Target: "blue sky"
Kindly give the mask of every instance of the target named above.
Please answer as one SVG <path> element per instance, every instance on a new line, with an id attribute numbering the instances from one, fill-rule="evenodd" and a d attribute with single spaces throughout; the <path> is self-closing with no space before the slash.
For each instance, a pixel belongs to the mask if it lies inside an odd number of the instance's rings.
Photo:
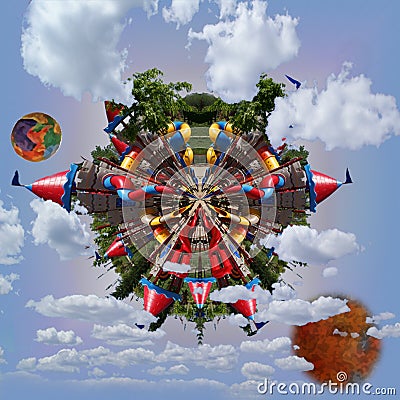
<path id="1" fill-rule="evenodd" d="M 288 382 L 306 380 L 302 372 L 280 369 L 274 361 L 291 356 L 285 338 L 275 352 L 256 353 L 243 350 L 242 341 L 269 341 L 290 336 L 290 326 L 281 322 L 272 322 L 250 340 L 242 331 L 225 320 L 215 329 L 207 325 L 203 353 L 198 348 L 190 326 L 184 331 L 180 321 L 171 319 L 163 327 L 165 334 L 151 339 L 155 344 L 146 346 L 136 340 L 122 347 L 107 342 L 105 327 L 124 323 L 129 328 L 133 315 L 140 315 L 140 304 L 134 301 L 126 306 L 107 299 L 106 287 L 117 278 L 110 274 L 98 280 L 99 271 L 92 268 L 86 256 L 78 256 L 70 260 L 60 260 L 57 242 L 50 247 L 44 224 L 40 222 L 31 205 L 34 196 L 26 190 L 9 186 L 14 170 L 19 169 L 22 183 L 29 183 L 43 176 L 67 169 L 69 163 L 88 157 L 95 144 L 107 144 L 107 137 L 102 131 L 106 122 L 102 99 L 125 94 L 121 81 L 134 72 L 156 67 L 164 71 L 166 80 L 185 80 L 193 83 L 195 91 L 213 90 L 230 101 L 236 96 L 250 96 L 261 72 L 265 71 L 277 81 L 285 83 L 285 72 L 303 82 L 303 88 L 295 94 L 289 84 L 287 102 L 278 105 L 269 129 L 276 139 L 289 134 L 308 147 L 313 168 L 343 180 L 346 166 L 350 169 L 355 184 L 343 188 L 319 207 L 310 220 L 316 235 L 327 231 L 332 241 L 337 237 L 332 228 L 344 233 L 347 241 L 326 255 L 325 264 L 338 270 L 335 276 L 324 279 L 322 263 L 315 263 L 302 273 L 304 284 L 296 287 L 298 299 L 306 300 L 323 295 L 340 294 L 362 301 L 374 315 L 389 311 L 395 318 L 380 322 L 379 328 L 400 321 L 397 259 L 399 215 L 397 208 L 399 190 L 395 161 L 399 151 L 400 116 L 397 107 L 400 97 L 397 19 L 400 7 L 397 1 L 269 1 L 267 9 L 262 1 L 159 1 L 157 10 L 143 10 L 142 4 L 158 3 L 129 0 L 110 2 L 72 1 L 69 8 L 58 6 L 68 1 L 31 1 L 18 1 L 2 12 L 2 150 L 0 180 L 0 231 L 3 249 L 0 253 L 0 348 L 0 395 L 18 399 L 29 395 L 37 398 L 89 398 L 103 399 L 126 394 L 134 398 L 155 393 L 168 399 L 199 398 L 205 394 L 214 398 L 250 398 L 257 394 L 248 371 L 251 361 L 274 367 L 273 379 Z M 32 164 L 18 157 L 11 148 L 9 136 L 14 124 L 21 116 L 34 111 L 47 112 L 58 120 L 63 130 L 63 142 L 57 154 L 45 162 Z M 375 386 L 396 386 L 400 338 L 384 337 L 382 356 L 369 380 Z M 31 39 L 21 56 L 21 36 L 23 27 L 33 26 L 42 39 L 40 50 L 29 53 L 38 43 Z M 92 317 L 83 318 L 77 311 L 91 308 Z M 236 44 L 232 47 L 221 38 L 230 37 Z M 231 80 L 217 72 L 229 69 Z M 291 122 L 295 125 L 293 132 L 283 132 Z M 82 3 L 88 4 L 86 14 L 80 11 Z M 74 235 L 71 229 L 69 245 L 74 246 Z M 318 249 L 308 257 L 322 257 Z M 278 19 L 287 34 L 276 28 Z M 296 278 L 288 273 L 287 280 L 292 283 Z M 125 61 L 126 69 L 120 69 L 120 61 Z M 100 37 L 104 30 L 110 40 Z M 251 14 L 257 8 L 264 13 Z M 116 7 L 102 8 L 111 3 Z"/>

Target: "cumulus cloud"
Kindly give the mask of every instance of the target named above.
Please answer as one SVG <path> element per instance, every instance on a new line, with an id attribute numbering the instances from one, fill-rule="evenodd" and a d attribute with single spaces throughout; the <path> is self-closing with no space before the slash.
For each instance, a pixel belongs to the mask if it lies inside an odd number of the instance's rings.
<path id="1" fill-rule="evenodd" d="M 155 331 L 149 331 L 142 329 L 134 328 L 125 324 L 121 324 L 110 326 L 99 325 L 95 324 L 93 328 L 91 336 L 96 339 L 104 340 L 108 344 L 119 346 L 131 346 L 140 345 L 142 346 L 154 344 L 153 340 L 160 339 L 165 335 L 165 331 L 159 329 Z"/>
<path id="2" fill-rule="evenodd" d="M 214 0 L 215 2 L 218 6 L 220 10 L 220 13 L 219 18 L 222 19 L 226 17 L 234 15 L 236 10 L 237 2 L 236 0 Z"/>
<path id="3" fill-rule="evenodd" d="M 296 291 L 293 289 L 288 285 L 281 282 L 277 282 L 272 285 L 273 289 L 272 298 L 274 300 L 288 300 L 292 299 L 296 297 Z"/>
<path id="4" fill-rule="evenodd" d="M 4 358 L 4 350 L 1 346 L 0 348 L 0 364 L 5 364 L 7 363 L 5 359 Z"/>
<path id="5" fill-rule="evenodd" d="M 96 367 L 92 369 L 94 370 L 89 371 L 88 374 L 88 375 L 96 378 L 100 378 L 105 376 L 106 374 L 107 373 L 103 370 L 97 367 Z"/>
<path id="6" fill-rule="evenodd" d="M 156 354 L 152 351 L 142 348 L 132 348 L 116 352 L 102 346 L 98 347 L 79 351 L 75 349 L 63 349 L 50 356 L 39 358 L 32 357 L 23 359 L 17 364 L 17 369 L 27 371 L 56 371 L 70 373 L 77 373 L 81 371 L 81 367 L 92 370 L 95 366 L 99 368 L 108 365 L 114 366 L 122 369 L 133 365 L 171 363 L 177 363 L 169 368 L 152 368 L 153 375 L 166 375 L 179 374 L 183 375 L 188 373 L 189 369 L 185 364 L 190 364 L 222 372 L 227 372 L 232 370 L 236 367 L 238 359 L 237 349 L 230 345 L 220 345 L 216 346 L 204 345 L 193 348 L 187 348 L 168 342 L 165 348 L 161 353 Z"/>
<path id="7" fill-rule="evenodd" d="M 79 345 L 83 343 L 82 339 L 78 336 L 77 336 L 75 332 L 71 330 L 65 331 L 57 331 L 55 327 L 51 327 L 44 330 L 38 330 L 36 333 L 36 341 L 42 343 L 52 345 L 63 345 L 72 346 Z"/>
<path id="8" fill-rule="evenodd" d="M 186 264 L 175 263 L 170 261 L 166 261 L 163 265 L 163 267 L 162 267 L 164 271 L 168 271 L 180 273 L 186 273 L 190 271 L 190 265 Z"/>
<path id="9" fill-rule="evenodd" d="M 346 255 L 360 251 L 360 247 L 357 242 L 356 237 L 353 233 L 349 233 L 343 232 L 337 229 L 330 229 L 319 232 L 315 229 L 310 228 L 306 226 L 296 226 L 290 226 L 284 230 L 282 234 L 278 236 L 273 236 L 268 239 L 268 246 L 274 246 L 281 259 L 288 261 L 296 260 L 306 262 L 310 264 L 326 264 L 330 261 L 338 259 Z"/>
<path id="10" fill-rule="evenodd" d="M 233 2 L 221 1 L 221 14 L 233 16 L 212 24 L 204 25 L 202 32 L 195 32 L 190 28 L 188 35 L 189 47 L 194 39 L 205 40 L 209 45 L 205 59 L 210 66 L 206 75 L 209 90 L 216 92 L 220 97 L 229 102 L 238 101 L 242 99 L 250 99 L 254 96 L 257 82 L 261 73 L 277 68 L 281 64 L 288 61 L 297 55 L 300 44 L 296 31 L 298 20 L 288 15 L 275 15 L 273 19 L 267 15 L 267 2 L 259 0 L 254 0 L 250 2 L 239 2 L 233 15 L 232 10 Z"/>
<path id="11" fill-rule="evenodd" d="M 132 323 L 133 322 L 144 324 L 152 323 L 157 319 L 149 313 L 143 310 L 138 310 L 127 304 L 112 297 L 108 298 L 101 298 L 95 295 L 72 295 L 56 299 L 51 295 L 43 297 L 40 301 L 28 300 L 26 307 L 31 308 L 42 315 L 49 317 L 58 317 L 75 319 L 109 325 L 116 324 Z"/>
<path id="12" fill-rule="evenodd" d="M 233 398 L 244 399 L 248 400 L 253 399 L 260 399 L 260 394 L 253 388 L 257 388 L 260 383 L 260 380 L 247 380 L 242 382 L 234 384 L 230 386 L 230 393 Z M 267 380 L 270 384 L 275 381 Z"/>
<path id="13" fill-rule="evenodd" d="M 126 67 L 126 62 L 128 53 L 126 49 L 118 50 L 118 43 L 121 35 L 126 25 L 124 18 L 129 9 L 133 7 L 143 7 L 150 14 L 157 10 L 158 0 L 124 0 L 116 2 L 112 0 L 92 1 L 84 1 L 68 0 L 66 1 L 32 1 L 27 10 L 21 40 L 22 44 L 21 51 L 25 70 L 32 75 L 38 77 L 43 84 L 60 88 L 65 95 L 80 99 L 83 93 L 89 92 L 94 100 L 114 98 L 118 101 L 126 101 L 128 97 L 128 87 L 122 84 L 122 74 Z"/>
<path id="14" fill-rule="evenodd" d="M 79 351 L 75 349 L 63 349 L 53 355 L 37 359 L 34 357 L 23 359 L 17 364 L 17 369 L 27 371 L 52 371 L 70 373 L 79 373 L 82 368 L 97 367 L 105 365 L 110 365 L 122 368 L 132 365 L 147 363 L 151 363 L 154 358 L 154 353 L 148 350 L 142 348 L 125 350 L 118 352 L 114 352 L 101 346 L 96 348 Z"/>
<path id="15" fill-rule="evenodd" d="M 6 275 L 4 276 L 0 274 L 0 295 L 4 295 L 10 293 L 13 289 L 12 283 L 17 280 L 19 279 L 19 275 L 14 273 L 10 273 L 12 274 Z"/>
<path id="16" fill-rule="evenodd" d="M 199 11 L 200 1 L 202 0 L 184 0 L 186 1 L 178 0 L 172 0 L 171 7 L 163 7 L 162 11 L 162 15 L 165 21 L 168 22 L 177 23 L 177 30 L 180 25 L 184 25 L 190 22 L 195 14 Z"/>
<path id="17" fill-rule="evenodd" d="M 234 303 L 240 299 L 243 300 L 247 300 L 255 298 L 255 293 L 248 289 L 244 286 L 240 285 L 233 285 L 235 286 L 230 286 L 211 292 L 209 297 L 211 301 L 215 301 L 227 303 Z"/>
<path id="18" fill-rule="evenodd" d="M 400 323 L 398 322 L 393 325 L 386 325 L 382 327 L 384 328 L 379 329 L 375 327 L 372 327 L 367 330 L 367 335 L 374 337 L 378 339 L 382 339 L 388 337 L 394 337 L 392 338 L 400 337 Z"/>
<path id="19" fill-rule="evenodd" d="M 250 290 L 244 286 L 240 285 L 233 285 L 235 286 L 230 286 L 214 291 L 210 293 L 210 300 L 217 301 L 227 303 L 234 303 L 239 300 L 245 300 L 256 299 L 261 304 L 265 304 L 269 302 L 274 296 L 267 290 L 262 289 L 258 284 L 254 286 L 253 290 Z M 272 286 L 277 290 L 276 296 L 280 297 L 283 296 L 289 296 L 289 294 L 285 288 L 278 283 Z"/>
<path id="20" fill-rule="evenodd" d="M 322 272 L 322 275 L 324 278 L 328 278 L 336 276 L 338 272 L 338 269 L 335 267 L 326 267 L 328 268 L 324 268 Z"/>
<path id="21" fill-rule="evenodd" d="M 186 375 L 190 372 L 189 368 L 182 364 L 179 364 L 168 368 L 161 366 L 157 366 L 151 369 L 147 370 L 147 373 L 157 376 L 174 375 Z"/>
<path id="22" fill-rule="evenodd" d="M 0 199 L 0 244 L 1 242 L 0 251 L 0 264 L 9 265 L 18 263 L 24 258 L 20 255 L 24 242 L 24 230 L 19 219 L 19 210 L 14 206 L 8 210 L 3 207 L 4 203 Z"/>
<path id="23" fill-rule="evenodd" d="M 227 319 L 230 324 L 234 326 L 246 326 L 249 322 L 247 318 L 246 318 L 241 314 L 230 314 Z"/>
<path id="24" fill-rule="evenodd" d="M 338 298 L 326 297 L 322 296 L 312 302 L 310 302 L 300 299 L 293 299 L 285 301 L 273 301 L 269 304 L 268 308 L 259 312 L 255 316 L 256 320 L 267 321 L 272 321 L 279 322 L 291 325 L 304 325 L 310 322 L 316 322 L 330 317 L 339 314 L 350 311 L 350 308 L 346 305 L 347 301 Z"/>
<path id="25" fill-rule="evenodd" d="M 276 366 L 283 370 L 300 371 L 307 371 L 312 370 L 314 369 L 314 365 L 306 360 L 304 357 L 293 356 L 289 356 L 289 357 L 277 359 L 274 361 Z"/>
<path id="26" fill-rule="evenodd" d="M 202 366 L 208 369 L 212 369 L 221 372 L 227 372 L 233 370 L 237 364 L 238 358 L 237 350 L 231 345 L 225 345 L 211 346 L 207 344 L 200 345 L 199 347 L 193 348 L 187 348 L 171 342 L 168 342 L 163 352 L 158 355 L 156 359 L 157 362 L 176 362 L 184 364 L 193 363 L 197 366 Z"/>
<path id="27" fill-rule="evenodd" d="M 291 339 L 288 337 L 278 337 L 271 341 L 267 339 L 255 341 L 245 341 L 241 343 L 240 348 L 241 352 L 247 352 L 262 353 L 271 355 L 277 353 L 287 353 L 291 351 L 292 345 Z"/>
<path id="28" fill-rule="evenodd" d="M 243 365 L 241 369 L 241 373 L 248 379 L 259 380 L 261 380 L 267 377 L 270 377 L 275 371 L 275 369 L 271 366 L 264 364 L 263 364 L 256 362 L 248 362 Z"/>
<path id="29" fill-rule="evenodd" d="M 333 335 L 338 335 L 342 337 L 347 337 L 348 335 L 348 333 L 347 332 L 343 332 L 336 328 L 335 328 L 333 332 Z"/>
<path id="30" fill-rule="evenodd" d="M 33 210 L 37 215 L 33 222 L 32 233 L 35 245 L 46 244 L 53 249 L 59 254 L 61 260 L 68 260 L 80 255 L 90 255 L 93 251 L 85 247 L 90 246 L 90 235 L 85 226 L 74 212 L 69 213 L 57 204 L 49 200 L 45 202 L 39 199 L 35 199 L 29 204 Z"/>
<path id="31" fill-rule="evenodd" d="M 378 323 L 384 320 L 392 319 L 395 318 L 395 314 L 394 314 L 390 312 L 383 312 L 377 315 L 373 315 L 372 317 L 367 317 L 366 319 L 366 323 Z"/>
<path id="32" fill-rule="evenodd" d="M 400 114 L 394 97 L 371 91 L 372 81 L 363 75 L 351 77 L 351 64 L 345 61 L 341 71 L 337 76 L 333 74 L 328 77 L 325 89 L 319 91 L 317 87 L 309 88 L 303 86 L 297 91 L 289 92 L 287 97 L 276 99 L 275 110 L 270 117 L 267 132 L 273 144 L 279 144 L 282 136 L 293 139 L 320 140 L 324 142 L 327 150 L 331 150 L 338 147 L 356 150 L 366 145 L 373 145 L 378 146 L 393 135 L 400 135 Z M 289 125 L 293 125 L 293 129 L 289 129 Z"/>

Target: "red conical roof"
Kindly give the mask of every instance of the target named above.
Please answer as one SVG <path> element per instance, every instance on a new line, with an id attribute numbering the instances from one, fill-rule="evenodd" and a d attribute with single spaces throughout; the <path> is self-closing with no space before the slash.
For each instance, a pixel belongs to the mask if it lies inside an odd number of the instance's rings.
<path id="1" fill-rule="evenodd" d="M 124 256 L 128 255 L 131 256 L 129 249 L 126 247 L 122 239 L 118 236 L 117 236 L 111 244 L 105 253 L 105 256 L 109 258 Z"/>
<path id="2" fill-rule="evenodd" d="M 105 108 L 108 122 L 112 122 L 114 120 L 115 116 L 120 115 L 122 111 L 126 108 L 124 105 L 115 105 L 114 107 L 111 101 L 105 101 Z"/>
<path id="3" fill-rule="evenodd" d="M 236 302 L 231 304 L 233 307 L 245 317 L 248 318 L 252 318 L 256 311 L 256 301 L 255 299 L 251 299 L 249 300 L 239 300 Z"/>
<path id="4" fill-rule="evenodd" d="M 182 298 L 176 293 L 170 292 L 156 285 L 144 278 L 142 278 L 140 282 L 144 287 L 144 310 L 149 311 L 152 315 L 156 316 L 163 311 L 175 300 L 179 300 Z"/>
<path id="5" fill-rule="evenodd" d="M 251 319 L 253 319 L 254 313 L 255 315 L 257 305 L 256 304 L 256 299 L 244 300 L 241 300 L 241 299 L 236 302 L 231 304 L 233 307 L 245 317 Z M 254 292 L 255 288 L 255 286 L 259 284 L 260 280 L 256 277 L 245 285 L 246 288 Z"/>
<path id="6" fill-rule="evenodd" d="M 313 180 L 315 184 L 316 202 L 319 203 L 323 201 L 338 189 L 342 184 L 342 183 L 335 179 L 329 176 L 324 174 L 317 171 L 311 170 L 313 174 Z"/>
<path id="7" fill-rule="evenodd" d="M 71 208 L 71 194 L 75 188 L 75 184 L 74 179 L 79 167 L 77 164 L 71 164 L 69 170 L 63 171 L 37 180 L 29 185 L 22 185 L 19 181 L 19 174 L 16 170 L 12 182 L 12 186 L 22 186 L 28 189 L 41 198 L 45 200 L 50 200 L 62 206 L 69 212 Z"/>
<path id="8" fill-rule="evenodd" d="M 185 280 L 188 284 L 193 298 L 198 308 L 202 308 L 207 299 L 213 282 L 215 282 L 215 278 L 196 279 L 192 278 L 186 278 Z"/>
<path id="9" fill-rule="evenodd" d="M 168 307 L 174 300 L 165 296 L 164 294 L 158 293 L 154 290 L 149 289 L 147 285 L 144 288 L 144 309 L 152 314 L 156 316 Z"/>
<path id="10" fill-rule="evenodd" d="M 45 200 L 51 200 L 63 206 L 64 204 L 62 198 L 64 194 L 64 185 L 67 181 L 67 174 L 70 170 L 66 170 L 37 180 L 30 185 L 26 185 L 26 187 L 39 197 Z"/>
<path id="11" fill-rule="evenodd" d="M 121 155 L 125 153 L 126 153 L 129 148 L 129 145 L 117 138 L 117 136 L 113 134 L 110 134 L 110 139 L 118 153 Z"/>

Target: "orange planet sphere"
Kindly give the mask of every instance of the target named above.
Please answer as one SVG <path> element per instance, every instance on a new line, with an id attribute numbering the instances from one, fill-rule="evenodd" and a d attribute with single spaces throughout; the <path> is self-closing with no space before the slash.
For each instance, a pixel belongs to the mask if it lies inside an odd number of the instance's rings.
<path id="1" fill-rule="evenodd" d="M 28 161 L 37 162 L 45 160 L 53 156 L 57 151 L 60 145 L 62 136 L 60 125 L 58 123 L 55 119 L 44 113 L 36 112 L 24 116 L 17 121 L 11 133 L 11 142 L 15 152 L 21 157 Z"/>
<path id="2" fill-rule="evenodd" d="M 365 380 L 371 372 L 380 355 L 381 344 L 380 340 L 366 334 L 367 330 L 374 325 L 366 322 L 366 318 L 372 314 L 358 301 L 349 300 L 347 304 L 351 311 L 334 316 L 327 319 L 301 326 L 295 327 L 292 340 L 296 349 L 295 353 L 298 357 L 303 357 L 314 365 L 314 369 L 306 372 L 310 377 L 320 383 L 331 381 L 336 383 L 345 382 L 359 382 Z"/>

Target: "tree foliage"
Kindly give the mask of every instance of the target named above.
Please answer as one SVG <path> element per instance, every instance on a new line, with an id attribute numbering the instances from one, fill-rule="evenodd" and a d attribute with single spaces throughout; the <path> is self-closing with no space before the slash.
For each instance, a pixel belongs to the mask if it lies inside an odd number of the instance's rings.
<path id="1" fill-rule="evenodd" d="M 303 166 L 307 164 L 308 163 L 307 158 L 308 160 L 309 150 L 308 152 L 302 144 L 299 148 L 296 148 L 291 146 L 287 146 L 283 151 L 281 155 L 281 163 L 285 163 L 289 161 L 294 158 L 302 158 L 301 163 Z"/>
<path id="2" fill-rule="evenodd" d="M 185 110 L 191 110 L 190 106 L 182 99 L 181 92 L 190 92 L 193 86 L 187 82 L 164 83 L 163 78 L 163 72 L 155 68 L 142 72 L 133 74 L 132 78 L 127 79 L 132 82 L 132 94 L 134 98 L 134 102 L 128 109 L 133 112 L 132 120 L 129 126 L 128 139 L 133 140 L 138 132 L 145 130 L 152 132 L 156 132 L 161 129 L 166 128 L 168 123 L 179 116 Z"/>
<path id="3" fill-rule="evenodd" d="M 196 111 L 205 111 L 205 108 L 212 106 L 217 100 L 217 99 L 214 95 L 207 93 L 193 93 L 186 95 L 183 99 L 183 100 Z"/>
<path id="4" fill-rule="evenodd" d="M 233 127 L 243 132 L 250 132 L 256 130 L 264 132 L 268 124 L 268 117 L 275 107 L 275 98 L 286 96 L 284 91 L 285 85 L 282 83 L 277 83 L 267 76 L 267 74 L 262 74 L 256 86 L 258 90 L 256 94 L 251 101 L 243 100 L 237 103 L 229 104 L 219 99 L 208 108 L 209 110 L 216 111 L 222 116 L 227 119 L 232 123 Z"/>

